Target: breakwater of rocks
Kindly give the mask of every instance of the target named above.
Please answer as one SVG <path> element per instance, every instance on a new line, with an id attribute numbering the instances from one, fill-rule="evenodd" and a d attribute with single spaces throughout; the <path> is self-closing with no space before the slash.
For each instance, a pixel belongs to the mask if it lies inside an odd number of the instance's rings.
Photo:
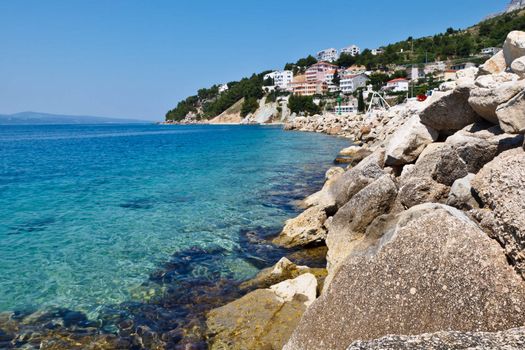
<path id="1" fill-rule="evenodd" d="M 516 31 L 509 34 L 503 50 L 480 67 L 457 72 L 457 80 L 444 83 L 426 102 L 401 105 L 366 117 L 344 118 L 328 114 L 309 117 L 298 117 L 286 125 L 287 129 L 348 136 L 358 144 L 341 152 L 355 161 L 350 166 L 333 168 L 328 171 L 323 189 L 303 200 L 304 212 L 288 222 L 273 242 L 288 248 L 324 244 L 327 248 L 327 265 L 324 274 L 289 260 L 283 260 L 257 278 L 272 281 L 268 287 L 252 291 L 243 297 L 209 312 L 207 317 L 208 337 L 212 349 L 275 349 L 298 350 L 321 349 L 462 349 L 471 347 L 521 349 L 525 343 L 525 243 L 525 144 L 525 33 Z"/>

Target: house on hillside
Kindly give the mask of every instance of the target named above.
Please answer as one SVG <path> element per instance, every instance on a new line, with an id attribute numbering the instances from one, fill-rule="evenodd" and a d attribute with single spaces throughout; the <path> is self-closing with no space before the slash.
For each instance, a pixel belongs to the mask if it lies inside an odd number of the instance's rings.
<path id="1" fill-rule="evenodd" d="M 219 84 L 218 90 L 219 94 L 224 92 L 228 90 L 229 88 L 227 84 L 221 84 L 220 86 Z"/>
<path id="2" fill-rule="evenodd" d="M 447 69 L 449 70 L 445 70 L 442 81 L 453 81 L 457 79 L 456 72 L 458 71 L 453 69 Z"/>
<path id="3" fill-rule="evenodd" d="M 409 89 L 409 82 L 407 79 L 403 78 L 399 78 L 388 81 L 386 86 L 382 88 L 386 91 L 397 92 L 407 92 Z"/>
<path id="4" fill-rule="evenodd" d="M 476 64 L 475 64 L 471 62 L 465 62 L 461 63 L 457 63 L 450 66 L 450 70 L 456 70 L 454 71 L 462 70 L 467 68 L 476 67 Z"/>
<path id="5" fill-rule="evenodd" d="M 342 49 L 341 48 L 341 53 L 344 53 L 352 56 L 356 56 L 360 54 L 361 51 L 359 47 L 355 45 L 351 45 Z"/>
<path id="6" fill-rule="evenodd" d="M 423 68 L 417 67 L 411 67 L 406 69 L 407 73 L 407 78 L 410 80 L 417 81 L 425 78 L 425 72 Z"/>
<path id="7" fill-rule="evenodd" d="M 325 76 L 328 71 L 330 71 L 334 70 L 338 68 L 337 66 L 328 62 L 322 61 L 319 62 L 309 67 L 305 72 L 306 80 L 310 82 L 323 81 L 327 80 Z"/>
<path id="8" fill-rule="evenodd" d="M 340 79 L 340 89 L 342 93 L 347 94 L 351 94 L 357 90 L 357 89 L 366 87 L 366 85 L 369 79 L 366 74 L 358 74 L 354 75 L 346 75 Z"/>
<path id="9" fill-rule="evenodd" d="M 323 61 L 332 62 L 336 61 L 339 57 L 339 55 L 337 49 L 333 48 L 329 48 L 329 49 L 322 50 L 318 52 L 317 53 L 317 57 L 318 61 Z"/>
<path id="10" fill-rule="evenodd" d="M 285 70 L 281 71 L 276 71 L 269 73 L 264 76 L 264 80 L 266 80 L 270 78 L 274 81 L 274 85 L 281 90 L 288 90 L 290 89 L 290 85 L 293 79 L 293 72 L 289 70 Z"/>
<path id="11" fill-rule="evenodd" d="M 310 96 L 318 94 L 325 94 L 328 90 L 328 84 L 324 81 L 309 81 L 305 75 L 299 75 L 295 76 L 290 86 L 291 89 L 294 94 L 302 96 Z"/>
<path id="12" fill-rule="evenodd" d="M 502 48 L 494 47 L 493 47 L 482 48 L 481 53 L 482 55 L 486 55 L 491 56 L 496 54 L 502 50 Z"/>
<path id="13" fill-rule="evenodd" d="M 366 72 L 366 66 L 360 65 L 352 65 L 345 70 L 344 73 L 350 75 L 362 74 Z"/>

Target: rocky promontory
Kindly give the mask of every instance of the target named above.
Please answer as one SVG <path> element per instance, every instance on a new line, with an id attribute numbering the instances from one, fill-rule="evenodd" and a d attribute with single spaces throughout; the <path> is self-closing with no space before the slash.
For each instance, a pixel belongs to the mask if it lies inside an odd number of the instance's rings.
<path id="1" fill-rule="evenodd" d="M 349 118 L 332 115 L 295 118 L 286 128 L 352 137 L 359 144 L 344 150 L 344 155 L 355 159 L 347 168 L 333 168 L 328 171 L 324 188 L 304 200 L 305 211 L 296 218 L 289 220 L 274 243 L 297 249 L 322 244 L 328 247 L 326 273 L 317 273 L 284 260 L 258 279 L 272 282 L 235 301 L 211 312 L 208 317 L 209 336 L 212 349 L 280 349 L 293 350 L 324 349 L 523 349 L 525 345 L 525 156 L 525 33 L 516 31 L 509 34 L 503 50 L 480 67 L 458 71 L 456 81 L 444 83 L 426 102 L 412 102 L 381 112 Z"/>

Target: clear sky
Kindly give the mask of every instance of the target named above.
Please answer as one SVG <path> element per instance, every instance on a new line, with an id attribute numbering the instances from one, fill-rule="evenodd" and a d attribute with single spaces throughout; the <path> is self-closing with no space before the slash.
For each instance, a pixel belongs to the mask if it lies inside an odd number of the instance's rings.
<path id="1" fill-rule="evenodd" d="M 0 0 L 0 113 L 13 113 L 30 110 L 42 112 L 161 120 L 167 110 L 199 88 L 230 81 L 268 69 L 276 68 L 327 47 L 339 48 L 354 43 L 363 48 L 372 48 L 412 36 L 417 37 L 442 32 L 448 27 L 463 28 L 476 23 L 488 14 L 502 10 L 510 0 L 334 0 L 328 1 L 292 0 L 71 0 Z"/>

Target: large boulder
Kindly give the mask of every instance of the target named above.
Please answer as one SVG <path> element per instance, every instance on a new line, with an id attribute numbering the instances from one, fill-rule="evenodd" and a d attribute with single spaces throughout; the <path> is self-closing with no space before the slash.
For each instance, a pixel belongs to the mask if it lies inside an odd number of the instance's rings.
<path id="1" fill-rule="evenodd" d="M 507 73 L 503 73 L 498 76 L 503 76 L 510 80 L 504 81 L 498 80 L 497 76 L 491 75 L 478 78 L 478 80 L 489 80 L 488 82 L 482 81 L 481 84 L 472 90 L 469 97 L 468 102 L 475 112 L 488 121 L 494 124 L 498 124 L 498 119 L 496 113 L 498 106 L 508 101 L 515 96 L 525 88 L 525 80 L 517 81 L 516 79 L 512 79 L 512 76 L 518 77 Z"/>
<path id="2" fill-rule="evenodd" d="M 452 91 L 444 92 L 435 92 L 431 98 L 426 108 L 420 114 L 420 118 L 422 123 L 438 131 L 446 133 L 451 133 L 460 129 L 481 119 L 468 103 L 471 87 L 467 86 L 458 87 Z"/>
<path id="3" fill-rule="evenodd" d="M 507 65 L 503 51 L 500 51 L 493 56 L 482 65 L 479 69 L 479 75 L 485 75 L 496 74 L 506 71 Z"/>
<path id="4" fill-rule="evenodd" d="M 506 132 L 511 133 L 516 133 L 525 134 L 525 91 L 522 90 L 521 92 L 507 102 L 499 106 L 496 111 L 497 118 L 498 118 L 500 127 Z"/>
<path id="5" fill-rule="evenodd" d="M 520 78 L 525 78 L 525 56 L 524 56 L 514 60 L 511 65 L 511 69 L 513 73 L 517 74 Z"/>
<path id="6" fill-rule="evenodd" d="M 409 177 L 400 184 L 397 200 L 404 208 L 410 208 L 417 205 L 430 202 L 440 203 L 446 201 L 449 191 L 449 187 L 438 182 L 429 177 Z"/>
<path id="7" fill-rule="evenodd" d="M 226 305 L 209 312 L 206 323 L 208 328 L 208 335 L 211 339 L 211 349 L 281 349 L 290 336 L 307 307 L 315 299 L 317 290 L 317 282 L 315 277 L 308 273 L 291 280 L 284 281 L 267 289 L 258 289 Z"/>
<path id="8" fill-rule="evenodd" d="M 487 129 L 485 123 L 479 123 L 468 126 L 451 136 L 444 142 L 435 143 L 428 145 L 419 157 L 415 164 L 416 165 L 400 178 L 401 187 L 408 178 L 420 178 L 429 177 L 438 182 L 447 186 L 451 186 L 456 179 L 463 178 L 469 173 L 476 173 L 487 163 L 500 153 L 506 150 L 518 147 L 523 143 L 523 136 L 506 134 L 497 126 L 491 127 Z"/>
<path id="9" fill-rule="evenodd" d="M 378 216 L 387 213 L 390 209 L 397 194 L 397 188 L 390 175 L 384 175 L 364 188 L 359 192 L 337 212 L 330 224 L 330 228 L 326 241 L 328 247 L 327 264 L 329 272 L 333 272 L 341 261 L 350 253 L 356 242 L 360 240 L 365 232 L 368 225 Z"/>
<path id="10" fill-rule="evenodd" d="M 297 217 L 287 220 L 282 232 L 272 241 L 276 244 L 287 247 L 305 246 L 306 245 L 324 240 L 326 236 L 326 230 L 324 226 L 327 216 L 325 209 L 319 206 L 314 206 L 306 210 Z"/>
<path id="11" fill-rule="evenodd" d="M 331 188 L 335 182 L 345 171 L 342 167 L 333 167 L 326 171 L 325 178 L 325 182 L 321 190 L 307 197 L 302 203 L 306 207 L 318 206 L 328 211 L 333 210 L 333 206 L 335 205 L 333 196 L 331 193 Z"/>
<path id="12" fill-rule="evenodd" d="M 384 150 L 378 149 L 364 159 L 356 166 L 348 170 L 337 179 L 330 188 L 325 197 L 328 201 L 323 205 L 331 206 L 339 208 L 346 204 L 356 193 L 385 174 L 383 170 L 385 154 Z"/>
<path id="13" fill-rule="evenodd" d="M 521 327 L 499 332 L 468 332 L 444 331 L 433 333 L 428 333 L 414 336 L 390 335 L 378 339 L 366 341 L 357 341 L 352 343 L 346 350 L 437 350 L 441 349 L 454 350 L 496 349 L 519 350 L 525 348 L 525 328 Z"/>
<path id="14" fill-rule="evenodd" d="M 506 62 L 506 66 L 511 66 L 512 62 L 516 59 L 520 57 L 525 56 L 525 32 L 519 31 L 511 31 L 508 35 L 504 43 L 503 48 L 504 55 Z"/>
<path id="15" fill-rule="evenodd" d="M 525 279 L 525 151 L 521 148 L 516 148 L 502 153 L 480 171 L 472 181 L 472 187 L 483 204 L 483 209 L 478 213 L 481 221 L 481 225 L 488 229 L 490 235 L 495 238 L 503 245 L 510 260 Z"/>
<path id="16" fill-rule="evenodd" d="M 525 283 L 507 262 L 505 255 L 498 243 L 491 239 L 459 210 L 441 205 L 424 204 L 411 209 L 398 215 L 397 223 L 378 236 L 376 246 L 362 254 L 349 256 L 341 265 L 329 287 L 307 310 L 284 350 L 301 350 L 320 349 L 343 350 L 354 341 L 380 338 L 389 334 L 414 335 L 444 330 L 496 332 L 525 325 Z"/>
<path id="17" fill-rule="evenodd" d="M 427 145 L 435 141 L 439 136 L 437 131 L 427 126 L 422 124 L 418 115 L 414 115 L 389 138 L 386 147 L 386 157 L 385 164 L 389 166 L 403 165 L 415 161 Z"/>

